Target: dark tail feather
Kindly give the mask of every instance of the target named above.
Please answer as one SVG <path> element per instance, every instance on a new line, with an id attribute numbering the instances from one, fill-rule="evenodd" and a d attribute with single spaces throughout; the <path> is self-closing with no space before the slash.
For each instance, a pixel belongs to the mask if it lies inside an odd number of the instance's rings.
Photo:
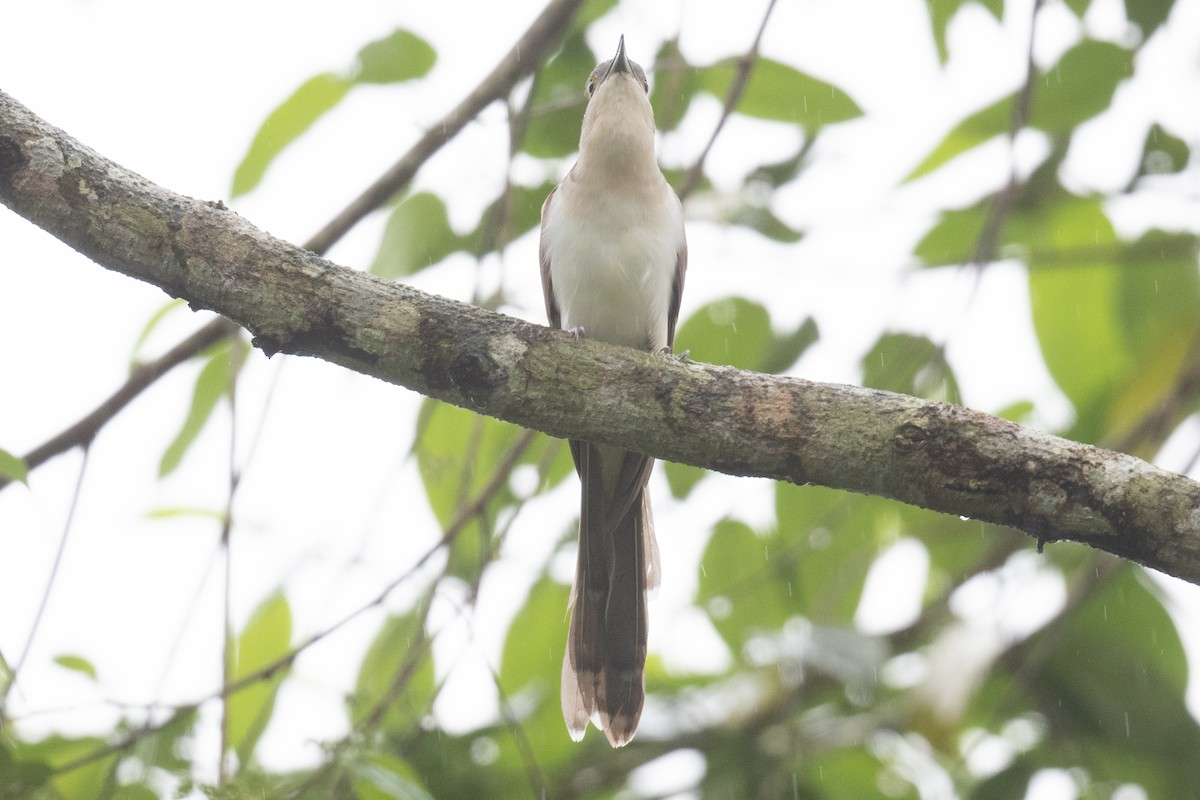
<path id="1" fill-rule="evenodd" d="M 646 589 L 658 582 L 657 554 L 645 485 L 653 461 L 645 457 L 611 448 L 572 442 L 572 450 L 583 486 L 578 561 L 568 642 L 563 666 L 561 698 L 565 722 L 573 739 L 580 740 L 589 720 L 595 718 L 614 747 L 628 743 L 636 731 L 644 700 L 644 669 L 647 647 Z M 606 467 L 617 474 L 606 476 Z"/>

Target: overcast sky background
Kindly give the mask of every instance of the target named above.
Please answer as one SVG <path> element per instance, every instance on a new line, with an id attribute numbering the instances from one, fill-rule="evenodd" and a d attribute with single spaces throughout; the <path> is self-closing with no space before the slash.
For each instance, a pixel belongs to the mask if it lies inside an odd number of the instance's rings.
<path id="1" fill-rule="evenodd" d="M 745 230 L 709 224 L 702 198 L 689 206 L 690 268 L 681 319 L 712 299 L 740 293 L 767 304 L 779 329 L 816 316 L 823 339 L 798 365 L 797 373 L 812 379 L 857 382 L 859 359 L 883 329 L 913 331 L 945 341 L 967 405 L 989 411 L 1032 398 L 1049 429 L 1069 419 L 1070 409 L 1045 371 L 1031 328 L 1023 270 L 1003 263 L 976 277 L 953 270 L 910 272 L 907 254 L 938 203 L 972 201 L 976 176 L 1004 178 L 1008 149 L 997 143 L 945 175 L 896 191 L 896 184 L 959 117 L 1010 90 L 1022 77 L 1029 2 L 1012 3 L 1002 24 L 980 8 L 967 8 L 951 27 L 949 67 L 938 65 L 922 4 L 916 0 L 783 0 L 773 14 L 762 52 L 841 86 L 868 114 L 821 138 L 815 168 L 776 197 L 776 213 L 816 232 L 786 249 Z M 226 202 L 234 169 L 266 114 L 312 74 L 349 69 L 358 47 L 401 26 L 432 42 L 439 59 L 428 79 L 400 87 L 361 88 L 276 162 L 258 191 L 229 204 L 250 221 L 282 238 L 301 243 L 332 217 L 487 73 L 541 9 L 541 2 L 256 2 L 162 3 L 149 0 L 46 0 L 7 7 L 0 88 L 100 153 L 179 193 Z M 146 513 L 161 508 L 223 509 L 228 486 L 229 415 L 222 409 L 200 447 L 165 482 L 154 479 L 158 458 L 183 418 L 197 368 L 170 374 L 108 426 L 95 443 L 57 584 L 10 703 L 25 732 L 109 730 L 124 704 L 188 701 L 219 686 L 223 598 L 217 524 L 203 517 L 149 520 Z M 413 465 L 406 460 L 419 396 L 309 359 L 266 359 L 255 352 L 239 389 L 236 434 L 239 463 L 248 462 L 235 511 L 232 596 L 238 625 L 275 586 L 286 586 L 298 640 L 361 606 L 438 537 Z M 138 333 L 168 298 L 158 290 L 98 267 L 9 212 L 1 211 L 0 230 L 0 447 L 21 454 L 86 413 L 123 381 Z M 504 621 L 519 606 L 535 569 L 577 511 L 577 485 L 571 480 L 523 510 L 506 553 L 481 587 L 480 614 L 463 617 L 460 597 L 444 596 L 434 608 L 435 656 L 454 671 L 436 709 L 440 723 L 455 730 L 478 726 L 493 712 L 487 663 L 498 664 Z M 770 483 L 716 476 L 684 505 L 671 500 L 659 474 L 653 485 L 664 568 L 663 588 L 652 606 L 651 646 L 671 665 L 718 669 L 722 652 L 699 614 L 687 610 L 706 527 L 727 514 L 759 524 L 773 513 Z M 82 458 L 73 452 L 32 473 L 30 485 L 0 492 L 0 651 L 14 664 L 25 647 L 36 601 L 44 590 Z M 1139 154 L 1138 122 L 1155 113 L 1178 114 L 1200 142 L 1196 86 L 1172 81 L 1199 58 L 1200 2 L 1180 0 L 1171 27 L 1143 66 L 1165 88 L 1157 101 L 1123 94 L 1065 167 L 1083 188 L 1120 185 L 1128 165 L 1110 153 Z M 352 686 L 359 655 L 383 618 L 377 610 L 306 653 L 286 687 L 261 753 L 269 768 L 308 763 L 345 727 L 341 693 Z M 647 63 L 665 38 L 682 31 L 683 53 L 695 64 L 745 52 L 766 3 L 654 2 L 627 2 L 592 30 L 592 47 L 605 56 L 622 32 L 633 57 Z M 446 197 L 453 225 L 468 229 L 495 195 L 507 169 L 504 109 L 494 105 L 422 170 L 415 185 Z M 515 303 L 506 312 L 542 322 L 534 235 L 480 264 L 461 254 L 412 281 L 421 288 L 468 300 L 478 282 L 504 285 Z M 1038 623 L 1061 601 L 1063 587 L 1031 558 L 1017 563 L 1004 586 L 978 588 L 974 611 L 999 632 Z M 785 126 L 733 117 L 707 164 L 718 187 L 734 189 L 755 164 L 792 154 L 798 134 Z M 922 554 L 901 545 L 871 582 L 860 618 L 872 630 L 892 629 L 916 615 Z M 665 164 L 690 164 L 719 116 L 719 102 L 699 100 L 681 130 L 659 142 Z M 1042 14 L 1038 56 L 1051 60 L 1080 34 L 1065 7 L 1051 3 Z M 383 224 L 375 215 L 328 254 L 339 264 L 369 266 Z M 1178 605 L 1172 609 L 1196 666 L 1200 588 L 1164 579 Z M 1134 229 L 1147 218 L 1177 221 L 1196 211 L 1192 200 L 1124 208 L 1116 223 Z M 149 356 L 168 347 L 207 318 L 183 309 L 173 312 L 143 349 Z M 1120 0 L 1098 0 L 1087 21 L 1093 35 L 1116 35 Z M 81 654 L 97 665 L 98 684 L 52 664 L 63 653 Z M 1017 141 L 1017 164 L 1031 165 L 1046 149 L 1037 135 Z M 540 183 L 544 166 L 518 161 L 516 178 Z M 403 587 L 387 608 L 404 609 L 416 587 Z M 1168 449 L 1160 463 L 1178 469 L 1184 456 Z M 1200 710 L 1200 690 L 1193 676 L 1189 704 Z"/>

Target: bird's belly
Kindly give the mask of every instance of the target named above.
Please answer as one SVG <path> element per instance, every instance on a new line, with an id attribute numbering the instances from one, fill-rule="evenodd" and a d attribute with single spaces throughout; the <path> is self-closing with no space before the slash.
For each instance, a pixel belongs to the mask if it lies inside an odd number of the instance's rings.
<path id="1" fill-rule="evenodd" d="M 565 329 L 582 328 L 584 337 L 644 349 L 660 349 L 667 345 L 667 314 L 675 271 L 675 260 L 678 247 L 672 225 L 648 224 L 646 219 L 630 220 L 609 219 L 607 224 L 597 224 L 596 220 L 569 221 L 552 254 L 551 273 L 555 295 Z"/>

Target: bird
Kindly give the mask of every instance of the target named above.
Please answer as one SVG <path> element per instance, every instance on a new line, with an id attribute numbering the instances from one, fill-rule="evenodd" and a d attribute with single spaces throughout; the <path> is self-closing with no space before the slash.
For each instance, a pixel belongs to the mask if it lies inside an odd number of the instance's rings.
<path id="1" fill-rule="evenodd" d="M 545 199 L 541 212 L 539 257 L 547 317 L 551 326 L 573 332 L 575 336 L 650 351 L 672 352 L 688 257 L 682 204 L 658 165 L 655 149 L 655 125 L 645 70 L 627 56 L 623 34 L 612 58 L 597 65 L 585 82 L 587 96 L 576 163 Z M 647 484 L 655 459 L 617 446 L 568 440 L 581 487 L 578 558 L 570 605 L 570 620 L 561 678 L 561 704 L 569 736 L 580 742 L 590 721 L 603 731 L 612 747 L 625 746 L 635 735 L 644 705 L 647 643 L 647 592 L 659 582 L 660 567 Z"/>

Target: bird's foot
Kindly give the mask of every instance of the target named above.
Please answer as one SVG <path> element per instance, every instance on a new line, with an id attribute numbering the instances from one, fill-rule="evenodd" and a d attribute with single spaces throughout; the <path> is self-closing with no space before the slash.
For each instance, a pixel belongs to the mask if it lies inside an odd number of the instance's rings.
<path id="1" fill-rule="evenodd" d="M 687 349 L 682 352 L 677 354 L 669 347 L 665 347 L 660 350 L 665 355 L 674 357 L 681 362 L 688 362 L 691 349 Z"/>

